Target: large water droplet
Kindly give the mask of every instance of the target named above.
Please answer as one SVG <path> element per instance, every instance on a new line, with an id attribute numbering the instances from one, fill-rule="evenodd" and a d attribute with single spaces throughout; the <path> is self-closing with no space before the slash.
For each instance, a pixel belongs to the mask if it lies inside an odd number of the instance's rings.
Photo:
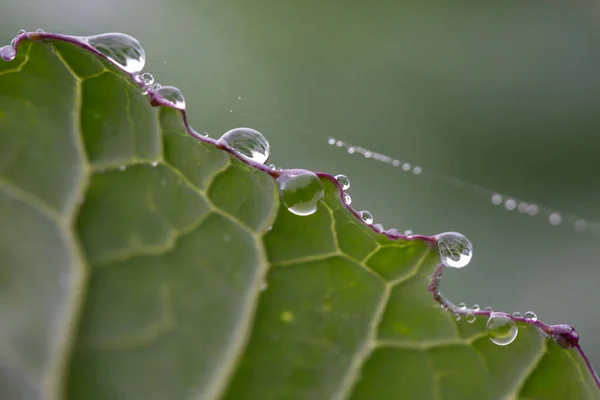
<path id="1" fill-rule="evenodd" d="M 324 190 L 321 181 L 317 175 L 309 171 L 303 171 L 289 174 L 283 174 L 277 180 L 279 187 L 280 196 L 282 201 L 289 211 L 297 215 L 304 216 L 313 214 L 317 209 L 318 202 L 324 197 Z"/>
<path id="2" fill-rule="evenodd" d="M 517 336 L 518 332 L 518 329 L 515 323 L 507 313 L 492 313 L 486 324 L 487 332 L 488 336 L 493 343 L 503 346 L 507 345 L 513 342 Z"/>
<path id="3" fill-rule="evenodd" d="M 537 321 L 537 315 L 532 311 L 528 311 L 524 314 L 524 318 L 528 321 L 533 322 Z"/>
<path id="4" fill-rule="evenodd" d="M 350 181 L 348 177 L 344 175 L 340 174 L 335 176 L 336 179 L 342 187 L 343 190 L 346 190 L 350 188 Z"/>
<path id="5" fill-rule="evenodd" d="M 457 232 L 446 232 L 436 236 L 438 248 L 442 263 L 447 267 L 462 268 L 469 264 L 472 257 L 472 246 L 469 240 L 463 235 Z"/>
<path id="6" fill-rule="evenodd" d="M 107 33 L 98 35 L 80 38 L 79 39 L 93 47 L 108 58 L 111 61 L 122 68 L 127 72 L 132 73 L 138 73 L 144 68 L 146 57 L 144 49 L 136 39 L 128 35 L 121 33 Z"/>
<path id="7" fill-rule="evenodd" d="M 157 88 L 155 84 L 155 93 L 160 96 L 174 107 L 181 110 L 185 110 L 186 104 L 183 95 L 179 89 L 173 86 L 161 86 Z"/>
<path id="8" fill-rule="evenodd" d="M 361 218 L 364 222 L 368 224 L 372 224 L 373 222 L 373 217 L 371 213 L 367 210 L 363 210 L 358 213 Z"/>
<path id="9" fill-rule="evenodd" d="M 218 141 L 218 144 L 225 144 L 232 148 L 249 159 L 259 163 L 264 164 L 269 157 L 270 151 L 270 147 L 268 142 L 264 136 L 259 132 L 250 128 L 241 127 L 230 130 L 223 134 Z"/>
<path id="10" fill-rule="evenodd" d="M 467 312 L 465 318 L 468 323 L 474 323 L 476 319 L 476 317 L 473 312 Z"/>
<path id="11" fill-rule="evenodd" d="M 9 45 L 7 45 L 0 48 L 0 57 L 3 61 L 8 62 L 13 61 L 16 55 L 16 51 L 15 48 Z"/>

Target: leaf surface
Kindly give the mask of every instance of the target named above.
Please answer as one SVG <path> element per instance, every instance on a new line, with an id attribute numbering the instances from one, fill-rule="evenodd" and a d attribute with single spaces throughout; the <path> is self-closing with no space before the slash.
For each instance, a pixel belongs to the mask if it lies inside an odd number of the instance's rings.
<path id="1" fill-rule="evenodd" d="M 275 179 L 222 150 L 189 137 L 178 110 L 162 107 L 152 108 L 132 79 L 109 62 L 75 45 L 57 40 L 43 41 L 22 41 L 15 61 L 0 64 L 0 371 L 0 389 L 4 399 L 96 399 L 403 399 L 600 399 L 599 391 L 579 354 L 540 337 L 534 328 L 523 325 L 515 342 L 503 347 L 492 344 L 485 334 L 485 319 L 468 324 L 441 310 L 426 288 L 439 260 L 435 247 L 426 240 L 394 240 L 376 233 L 346 209 L 332 180 L 322 178 L 326 197 L 315 214 L 303 217 L 292 214 L 280 202 Z"/>

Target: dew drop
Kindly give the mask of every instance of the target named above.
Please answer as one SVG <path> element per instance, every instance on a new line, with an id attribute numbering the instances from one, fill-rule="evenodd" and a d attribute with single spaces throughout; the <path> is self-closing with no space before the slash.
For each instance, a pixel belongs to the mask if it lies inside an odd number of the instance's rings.
<path id="1" fill-rule="evenodd" d="M 361 218 L 364 222 L 368 224 L 372 224 L 373 222 L 373 217 L 371 213 L 367 210 L 363 210 L 358 213 Z"/>
<path id="2" fill-rule="evenodd" d="M 502 195 L 496 193 L 492 195 L 491 200 L 492 204 L 497 205 L 498 205 L 502 204 L 503 200 L 503 199 Z"/>
<path id="3" fill-rule="evenodd" d="M 533 216 L 537 215 L 539 210 L 538 206 L 535 204 L 529 204 L 526 211 L 528 215 Z"/>
<path id="4" fill-rule="evenodd" d="M 487 306 L 483 309 L 488 312 L 494 311 L 493 310 L 493 308 L 491 306 Z"/>
<path id="5" fill-rule="evenodd" d="M 146 57 L 145 52 L 138 40 L 128 35 L 121 33 L 107 33 L 98 35 L 79 38 L 84 42 L 91 46 L 104 55 L 111 61 L 122 68 L 129 73 L 135 73 L 139 72 L 144 68 Z"/>
<path id="6" fill-rule="evenodd" d="M 460 302 L 458 306 L 459 310 L 463 311 L 466 310 L 466 304 L 464 302 Z"/>
<path id="7" fill-rule="evenodd" d="M 460 321 L 461 319 L 461 315 L 459 314 L 455 314 L 455 319 L 456 321 Z"/>
<path id="8" fill-rule="evenodd" d="M 384 228 L 382 224 L 378 223 L 373 225 L 373 229 L 378 233 L 379 233 L 383 232 Z"/>
<path id="9" fill-rule="evenodd" d="M 527 321 L 532 322 L 536 322 L 537 320 L 537 315 L 532 311 L 527 311 L 524 315 L 524 317 Z"/>
<path id="10" fill-rule="evenodd" d="M 394 167 L 398 167 L 400 165 L 400 161 L 398 160 L 393 160 L 392 162 L 392 166 Z"/>
<path id="11" fill-rule="evenodd" d="M 476 318 L 476 317 L 473 312 L 468 312 L 467 314 L 466 312 L 465 318 L 468 323 L 472 323 L 475 322 Z"/>
<path id="12" fill-rule="evenodd" d="M 472 307 L 472 309 L 476 312 L 480 311 L 480 306 L 478 304 L 474 304 Z"/>
<path id="13" fill-rule="evenodd" d="M 517 311 L 513 312 L 512 316 L 518 318 L 522 317 L 522 316 L 521 312 Z"/>
<path id="14" fill-rule="evenodd" d="M 411 167 L 410 163 L 404 163 L 402 167 L 403 171 L 409 171 Z"/>
<path id="15" fill-rule="evenodd" d="M 16 37 L 12 39 L 10 43 L 10 46 L 14 48 L 16 47 L 17 41 L 17 37 Z"/>
<path id="16" fill-rule="evenodd" d="M 151 164 L 152 167 L 155 167 L 159 164 L 158 163 L 157 161 L 153 161 Z"/>
<path id="17" fill-rule="evenodd" d="M 493 343 L 503 346 L 510 344 L 514 341 L 518 333 L 518 329 L 515 323 L 507 313 L 492 313 L 487 322 L 486 327 L 488 336 Z"/>
<path id="18" fill-rule="evenodd" d="M 409 236 L 413 235 L 413 231 L 409 229 L 407 229 L 406 231 L 405 229 L 404 235 L 408 237 L 411 237 Z"/>
<path id="19" fill-rule="evenodd" d="M 348 177 L 344 175 L 340 174 L 338 175 L 336 175 L 335 178 L 342 187 L 343 190 L 346 190 L 350 188 L 350 181 Z"/>
<path id="20" fill-rule="evenodd" d="M 517 208 L 520 213 L 525 213 L 527 212 L 528 204 L 524 202 L 522 202 L 518 204 Z"/>
<path id="21" fill-rule="evenodd" d="M 266 138 L 259 132 L 253 129 L 244 127 L 232 129 L 223 134 L 216 144 L 227 145 L 242 155 L 251 160 L 258 163 L 263 164 L 268 160 L 270 152 L 270 146 Z"/>
<path id="22" fill-rule="evenodd" d="M 289 174 L 282 174 L 277 180 L 279 187 L 280 196 L 282 201 L 289 211 L 297 215 L 302 216 L 310 215 L 316 212 L 318 203 L 324 196 L 324 190 L 320 178 L 312 172 L 308 171 L 296 172 Z"/>
<path id="23" fill-rule="evenodd" d="M 347 150 L 348 154 L 354 154 L 356 150 L 355 147 L 351 146 L 353 147 L 349 147 Z"/>
<path id="24" fill-rule="evenodd" d="M 152 74 L 147 72 L 142 74 L 139 77 L 139 79 L 141 83 L 148 86 L 153 84 L 154 82 L 154 78 Z"/>
<path id="25" fill-rule="evenodd" d="M 120 171 L 125 171 L 127 167 L 125 166 L 127 165 L 121 165 L 119 168 Z"/>
<path id="26" fill-rule="evenodd" d="M 554 226 L 555 226 L 560 224 L 562 220 L 562 216 L 558 213 L 552 213 L 548 218 L 550 224 Z"/>
<path id="27" fill-rule="evenodd" d="M 36 28 L 36 33 L 44 33 L 45 31 L 43 29 L 39 28 L 37 30 Z"/>
<path id="28" fill-rule="evenodd" d="M 9 45 L 7 45 L 0 48 L 0 57 L 3 61 L 8 62 L 13 61 L 16 56 L 16 51 L 14 47 Z"/>
<path id="29" fill-rule="evenodd" d="M 469 240 L 463 235 L 457 232 L 446 232 L 436 236 L 438 248 L 442 263 L 447 267 L 462 268 L 469 264 L 472 257 L 472 246 Z"/>
<path id="30" fill-rule="evenodd" d="M 413 173 L 416 175 L 418 175 L 422 173 L 422 171 L 421 167 L 417 166 L 413 168 Z"/>
<path id="31" fill-rule="evenodd" d="M 515 209 L 517 205 L 516 201 L 513 199 L 507 199 L 504 204 L 506 209 L 506 210 L 511 211 Z"/>
<path id="32" fill-rule="evenodd" d="M 173 86 L 161 86 L 157 88 L 155 84 L 155 93 L 160 96 L 174 107 L 180 110 L 184 110 L 186 106 L 185 100 L 181 91 L 177 88 Z"/>
<path id="33" fill-rule="evenodd" d="M 18 32 L 19 36 L 20 35 L 27 33 L 28 32 L 24 29 L 20 29 Z"/>
<path id="34" fill-rule="evenodd" d="M 328 144 L 330 145 L 334 145 L 336 143 L 336 139 L 331 137 L 331 138 L 328 139 Z"/>
<path id="35" fill-rule="evenodd" d="M 352 201 L 351 196 L 349 194 L 345 193 L 344 192 L 343 199 L 343 200 L 345 204 L 350 205 Z"/>

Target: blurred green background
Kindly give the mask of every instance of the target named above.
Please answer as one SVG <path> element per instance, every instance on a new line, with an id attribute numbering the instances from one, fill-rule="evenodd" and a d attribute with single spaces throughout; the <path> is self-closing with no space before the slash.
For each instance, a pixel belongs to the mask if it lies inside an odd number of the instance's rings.
<path id="1" fill-rule="evenodd" d="M 232 127 L 250 126 L 264 133 L 272 147 L 271 162 L 284 167 L 297 167 L 349 175 L 352 185 L 349 192 L 356 210 L 369 209 L 383 226 L 429 234 L 452 230 L 463 232 L 474 243 L 474 258 L 468 268 L 446 273 L 442 291 L 452 299 L 511 312 L 533 310 L 547 323 L 570 323 L 580 331 L 582 345 L 600 369 L 600 245 L 600 235 L 578 233 L 567 223 L 554 228 L 542 217 L 530 217 L 492 205 L 488 195 L 426 176 L 431 171 L 507 194 L 600 222 L 600 161 L 600 3 L 591 0 L 551 1 L 358 1 L 132 0 L 85 1 L 79 0 L 3 1 L 1 5 L 0 33 L 6 45 L 20 28 L 80 35 L 119 31 L 139 38 L 147 53 L 147 68 L 160 83 L 179 86 L 186 97 L 191 125 L 216 137 Z M 329 136 L 423 166 L 424 174 L 420 176 L 326 145 Z"/>

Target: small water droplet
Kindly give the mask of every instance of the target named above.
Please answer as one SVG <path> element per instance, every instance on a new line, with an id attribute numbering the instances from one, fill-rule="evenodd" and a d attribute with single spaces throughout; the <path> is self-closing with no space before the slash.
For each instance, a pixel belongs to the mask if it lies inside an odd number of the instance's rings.
<path id="1" fill-rule="evenodd" d="M 162 87 L 163 86 L 159 83 L 154 83 L 150 88 L 155 91 L 156 91 Z"/>
<path id="2" fill-rule="evenodd" d="M 279 186 L 280 198 L 288 210 L 296 215 L 305 216 L 310 215 L 316 212 L 318 203 L 324 196 L 324 190 L 320 178 L 312 172 L 308 171 L 296 172 L 289 174 L 282 174 L 277 180 Z"/>
<path id="3" fill-rule="evenodd" d="M 353 147 L 349 147 L 347 150 L 348 154 L 354 154 L 356 150 L 355 147 L 351 146 Z"/>
<path id="4" fill-rule="evenodd" d="M 478 304 L 474 304 L 472 307 L 472 309 L 476 312 L 480 311 L 480 306 Z"/>
<path id="5" fill-rule="evenodd" d="M 367 210 L 363 210 L 358 213 L 361 218 L 364 222 L 368 224 L 372 224 L 373 222 L 373 217 L 371 213 Z"/>
<path id="6" fill-rule="evenodd" d="M 554 226 L 558 225 L 560 224 L 562 220 L 562 216 L 558 213 L 552 213 L 548 218 L 550 224 Z"/>
<path id="7" fill-rule="evenodd" d="M 442 279 L 443 275 L 443 273 L 442 272 L 438 272 L 435 276 L 436 279 L 438 280 Z"/>
<path id="8" fill-rule="evenodd" d="M 528 321 L 532 322 L 536 322 L 537 320 L 537 315 L 532 311 L 528 311 L 524 314 L 524 318 Z"/>
<path id="9" fill-rule="evenodd" d="M 139 76 L 139 81 L 143 84 L 148 86 L 153 84 L 154 82 L 154 78 L 152 74 L 147 72 L 140 75 Z"/>
<path id="10" fill-rule="evenodd" d="M 457 232 L 446 232 L 436 236 L 438 248 L 442 263 L 447 267 L 462 268 L 469 264 L 473 254 L 471 242 L 463 235 Z"/>
<path id="11" fill-rule="evenodd" d="M 404 163 L 402 167 L 403 171 L 409 171 L 411 167 L 410 163 Z"/>
<path id="12" fill-rule="evenodd" d="M 517 336 L 518 332 L 518 329 L 515 323 L 507 313 L 493 313 L 488 320 L 486 326 L 488 336 L 493 343 L 503 346 L 507 345 L 513 342 Z"/>
<path id="13" fill-rule="evenodd" d="M 382 224 L 378 223 L 373 225 L 373 229 L 378 233 L 384 232 L 383 231 L 384 229 Z"/>
<path id="14" fill-rule="evenodd" d="M 343 146 L 343 142 L 339 140 L 337 141 L 335 142 L 337 143 L 335 143 L 337 147 L 341 147 Z"/>
<path id="15" fill-rule="evenodd" d="M 244 127 L 232 129 L 223 134 L 217 143 L 221 145 L 226 144 L 237 152 L 249 159 L 258 163 L 263 164 L 268 160 L 270 153 L 270 146 L 266 138 L 259 132 L 253 129 Z"/>
<path id="16" fill-rule="evenodd" d="M 351 196 L 349 194 L 345 193 L 344 192 L 343 199 L 343 200 L 345 204 L 350 205 L 352 201 Z"/>
<path id="17" fill-rule="evenodd" d="M 394 167 L 398 167 L 400 165 L 400 161 L 398 160 L 393 160 L 392 162 L 392 166 Z"/>
<path id="18" fill-rule="evenodd" d="M 173 86 L 161 86 L 157 88 L 154 84 L 155 93 L 160 96 L 174 107 L 180 110 L 184 110 L 186 106 L 185 100 L 183 95 L 179 89 Z"/>
<path id="19" fill-rule="evenodd" d="M 125 166 L 127 165 L 122 165 L 119 167 L 120 171 L 125 171 L 127 167 Z"/>
<path id="20" fill-rule="evenodd" d="M 515 200 L 513 199 L 507 199 L 504 204 L 506 209 L 506 210 L 511 211 L 515 209 L 517 204 Z"/>
<path id="21" fill-rule="evenodd" d="M 14 48 L 16 47 L 17 39 L 17 37 L 16 37 L 12 39 L 10 43 L 10 46 Z"/>
<path id="22" fill-rule="evenodd" d="M 155 167 L 159 164 L 158 163 L 157 161 L 153 161 L 151 164 L 152 167 Z"/>
<path id="23" fill-rule="evenodd" d="M 467 314 L 466 312 L 465 318 L 468 323 L 472 323 L 475 322 L 476 318 L 476 317 L 473 312 L 468 312 Z"/>
<path id="24" fill-rule="evenodd" d="M 466 310 L 466 304 L 463 302 L 461 302 L 460 304 L 459 302 L 458 309 L 462 311 Z"/>
<path id="25" fill-rule="evenodd" d="M 409 229 L 407 229 L 406 231 L 405 229 L 404 235 L 408 237 L 412 235 L 413 233 L 413 231 Z"/>
<path id="26" fill-rule="evenodd" d="M 518 204 L 517 208 L 520 213 L 525 213 L 527 212 L 528 204 L 524 202 L 522 202 Z"/>
<path id="27" fill-rule="evenodd" d="M 331 138 L 328 139 L 328 144 L 330 145 L 334 145 L 336 143 L 336 139 L 331 137 Z"/>
<path id="28" fill-rule="evenodd" d="M 363 154 L 365 158 L 371 158 L 373 154 L 371 151 L 365 151 Z"/>
<path id="29" fill-rule="evenodd" d="M 512 316 L 518 318 L 522 317 L 522 316 L 521 312 L 517 311 L 513 312 Z"/>
<path id="30" fill-rule="evenodd" d="M 45 31 L 43 29 L 39 28 L 35 30 L 37 31 L 35 32 L 40 33 L 44 33 Z"/>
<path id="31" fill-rule="evenodd" d="M 539 209 L 537 205 L 535 204 L 529 204 L 527 208 L 527 214 L 531 216 L 534 216 L 538 214 Z"/>
<path id="32" fill-rule="evenodd" d="M 490 306 L 486 306 L 484 309 L 484 310 L 489 312 L 493 311 L 493 308 Z"/>
<path id="33" fill-rule="evenodd" d="M 20 35 L 27 33 L 28 32 L 24 29 L 20 29 L 18 32 L 19 36 Z"/>
<path id="34" fill-rule="evenodd" d="M 416 175 L 418 175 L 422 173 L 422 171 L 421 167 L 417 166 L 413 168 L 413 173 Z"/>
<path id="35" fill-rule="evenodd" d="M 459 314 L 455 314 L 455 319 L 456 321 L 460 321 L 461 319 L 461 315 Z"/>
<path id="36" fill-rule="evenodd" d="M 238 101 L 241 101 L 242 99 L 241 95 L 240 97 L 239 95 L 237 98 Z"/>
<path id="37" fill-rule="evenodd" d="M 497 205 L 498 205 L 502 204 L 503 200 L 503 199 L 502 195 L 496 193 L 492 195 L 491 200 L 492 204 Z"/>
<path id="38" fill-rule="evenodd" d="M 13 61 L 16 56 L 16 51 L 14 47 L 9 45 L 7 45 L 0 48 L 0 57 L 3 61 L 8 62 Z"/>
<path id="39" fill-rule="evenodd" d="M 350 188 L 350 181 L 348 177 L 344 175 L 340 174 L 338 175 L 336 175 L 335 178 L 342 187 L 343 190 L 346 190 Z"/>
<path id="40" fill-rule="evenodd" d="M 140 72 L 144 68 L 146 57 L 145 52 L 138 40 L 128 35 L 121 33 L 107 33 L 98 35 L 79 38 L 84 42 L 91 46 L 104 55 L 111 61 L 122 68 L 127 72 L 132 73 Z"/>

